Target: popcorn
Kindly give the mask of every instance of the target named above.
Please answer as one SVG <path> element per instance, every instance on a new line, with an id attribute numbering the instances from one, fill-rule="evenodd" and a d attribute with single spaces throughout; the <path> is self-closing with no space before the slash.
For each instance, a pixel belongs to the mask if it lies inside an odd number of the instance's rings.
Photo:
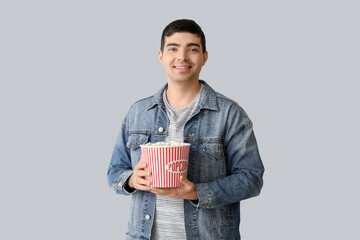
<path id="1" fill-rule="evenodd" d="M 170 142 L 164 142 L 148 143 L 144 145 L 146 146 L 183 146 L 188 145 L 188 144 L 180 142 L 172 141 L 168 141 Z"/>

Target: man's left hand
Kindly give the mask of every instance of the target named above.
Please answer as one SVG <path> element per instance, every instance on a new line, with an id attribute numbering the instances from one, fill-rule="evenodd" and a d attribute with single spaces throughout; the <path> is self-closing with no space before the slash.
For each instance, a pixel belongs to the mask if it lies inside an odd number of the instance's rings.
<path id="1" fill-rule="evenodd" d="M 158 188 L 150 187 L 150 191 L 158 195 L 165 195 L 171 197 L 175 197 L 183 199 L 196 200 L 198 199 L 198 197 L 196 189 L 195 184 L 190 181 L 185 177 L 181 175 L 180 180 L 183 184 L 183 186 L 182 187 L 170 188 Z"/>

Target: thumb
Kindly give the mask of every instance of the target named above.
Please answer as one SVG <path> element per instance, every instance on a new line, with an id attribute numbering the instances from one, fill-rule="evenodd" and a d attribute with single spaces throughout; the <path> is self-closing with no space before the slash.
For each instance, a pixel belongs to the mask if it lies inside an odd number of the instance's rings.
<path id="1" fill-rule="evenodd" d="M 187 185 L 191 182 L 184 176 L 180 176 L 180 181 L 185 185 Z"/>

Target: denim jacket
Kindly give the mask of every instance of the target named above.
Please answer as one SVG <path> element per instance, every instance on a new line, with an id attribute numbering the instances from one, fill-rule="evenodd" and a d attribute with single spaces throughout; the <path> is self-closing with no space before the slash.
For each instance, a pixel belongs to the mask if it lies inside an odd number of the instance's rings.
<path id="1" fill-rule="evenodd" d="M 242 108 L 234 101 L 216 92 L 206 83 L 206 82 L 199 80 L 205 85 L 202 100 L 185 125 L 184 132 L 184 142 L 191 143 L 187 178 L 195 184 L 199 199 L 195 201 L 184 200 L 184 218 L 187 239 L 240 239 L 239 227 L 240 221 L 240 201 L 258 195 L 263 185 L 262 177 L 264 172 L 264 167 L 261 160 L 253 130 L 252 123 Z M 141 152 L 139 145 L 149 142 L 165 141 L 168 127 L 168 119 L 162 97 L 165 86 L 152 97 L 143 99 L 133 104 L 121 125 L 116 141 L 111 161 L 108 170 L 108 183 L 117 193 L 125 195 L 133 195 L 130 207 L 126 239 L 150 239 L 155 207 L 156 195 L 150 192 L 138 190 L 129 193 L 125 187 L 127 181 L 140 159 Z"/>

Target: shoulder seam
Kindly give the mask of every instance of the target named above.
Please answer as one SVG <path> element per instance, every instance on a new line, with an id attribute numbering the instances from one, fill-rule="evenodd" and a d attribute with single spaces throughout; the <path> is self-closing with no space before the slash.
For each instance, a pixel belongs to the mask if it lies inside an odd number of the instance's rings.
<path id="1" fill-rule="evenodd" d="M 138 100 L 133 103 L 132 105 L 135 105 L 137 103 L 150 99 L 154 97 L 154 95 L 148 97 L 146 97 Z"/>
<path id="2" fill-rule="evenodd" d="M 223 95 L 223 94 L 216 92 L 217 97 L 220 98 L 221 98 L 230 102 L 236 106 L 240 111 L 244 118 L 245 117 L 248 121 L 249 122 L 245 125 L 247 126 L 251 126 L 252 124 L 252 122 L 249 117 L 245 111 L 237 102 L 230 98 Z"/>
<path id="3" fill-rule="evenodd" d="M 244 113 L 244 116 L 248 117 L 248 116 L 244 110 L 237 102 L 232 99 L 227 97 L 220 93 L 217 93 L 217 97 L 220 98 L 224 99 L 229 101 L 239 108 L 242 113 L 243 115 Z"/>

